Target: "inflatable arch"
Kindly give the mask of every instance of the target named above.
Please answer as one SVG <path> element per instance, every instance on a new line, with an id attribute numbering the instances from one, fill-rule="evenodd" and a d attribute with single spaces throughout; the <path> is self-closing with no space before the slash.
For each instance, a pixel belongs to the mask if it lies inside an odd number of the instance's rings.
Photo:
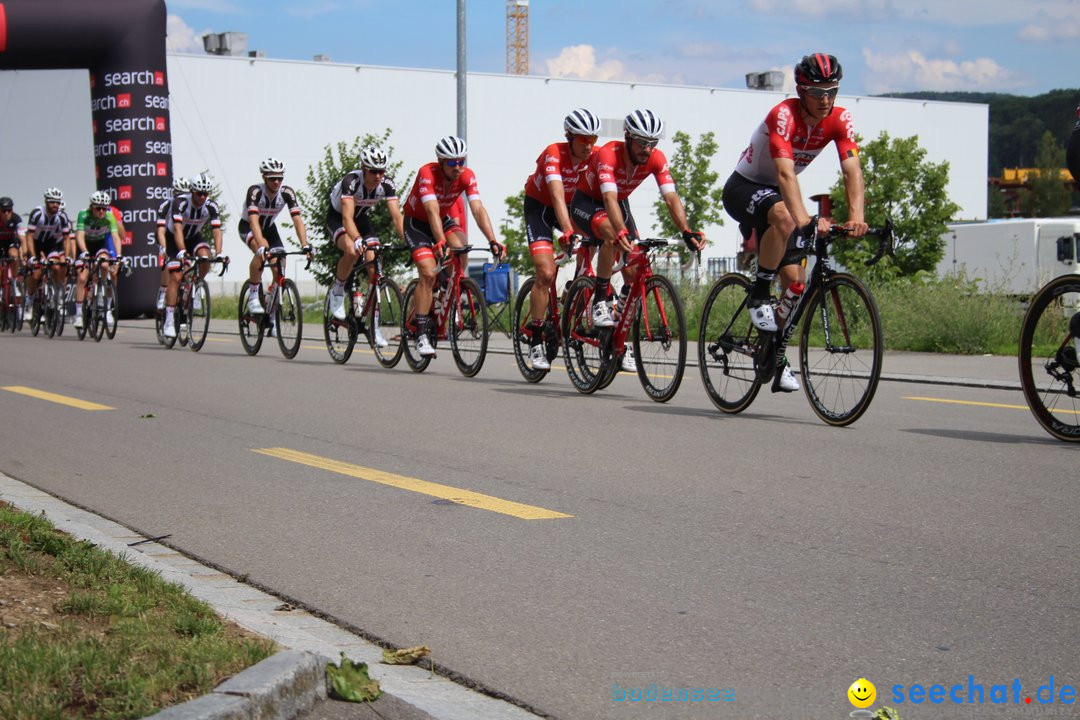
<path id="1" fill-rule="evenodd" d="M 0 69 L 54 69 L 87 68 L 89 75 L 96 182 L 98 189 L 108 192 L 122 213 L 128 237 L 123 239 L 124 254 L 132 257 L 136 272 L 120 282 L 120 316 L 124 318 L 152 312 L 160 277 L 154 233 L 157 207 L 168 195 L 172 179 L 171 139 L 168 89 L 165 58 L 166 8 L 164 0 L 0 0 Z M 75 212 L 85 206 L 85 198 L 67 198 L 73 222 Z"/>

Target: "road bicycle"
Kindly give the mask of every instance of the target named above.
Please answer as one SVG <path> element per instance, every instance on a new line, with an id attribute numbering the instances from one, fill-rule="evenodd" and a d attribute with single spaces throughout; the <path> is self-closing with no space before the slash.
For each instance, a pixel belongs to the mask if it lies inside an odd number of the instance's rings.
<path id="1" fill-rule="evenodd" d="M 461 373 L 467 377 L 473 377 L 479 372 L 486 357 L 489 332 L 489 322 L 486 304 L 478 284 L 466 275 L 461 256 L 473 249 L 470 244 L 460 247 L 446 247 L 433 291 L 432 324 L 429 328 L 429 339 L 434 348 L 439 340 L 449 340 L 455 363 Z M 435 356 L 420 356 L 414 344 L 418 336 L 415 314 L 414 299 L 419 280 L 414 278 L 404 292 L 401 333 L 405 359 L 410 368 L 416 372 L 423 372 Z"/>
<path id="2" fill-rule="evenodd" d="M 595 328 L 592 321 L 592 308 L 596 284 L 595 276 L 579 276 L 567 290 L 563 311 L 563 352 L 568 374 L 575 388 L 586 395 L 609 385 L 618 372 L 630 341 L 636 360 L 638 377 L 647 395 L 656 402 L 667 402 L 677 393 L 684 373 L 687 341 L 683 308 L 675 288 L 667 278 L 652 273 L 652 255 L 659 249 L 675 244 L 665 239 L 651 238 L 636 241 L 636 249 L 627 254 L 622 264 L 637 271 L 628 296 L 617 303 L 614 328 Z"/>
<path id="3" fill-rule="evenodd" d="M 32 299 L 32 310 L 31 331 L 33 336 L 37 336 L 43 327 L 49 338 L 62 334 L 65 321 L 65 292 L 72 266 L 68 259 L 53 259 L 34 261 L 34 267 L 43 269 L 42 277 L 37 284 L 36 290 Z M 63 266 L 67 272 L 64 281 L 58 283 L 53 277 L 51 268 Z"/>
<path id="4" fill-rule="evenodd" d="M 393 368 L 398 364 L 403 352 L 401 329 L 402 317 L 402 292 L 395 281 L 383 273 L 383 256 L 408 249 L 402 245 L 379 245 L 366 248 L 375 254 L 374 260 L 357 263 L 344 284 L 346 319 L 337 320 L 330 310 L 332 289 L 328 289 L 323 303 L 323 331 L 328 352 L 335 363 L 342 364 L 349 360 L 359 334 L 365 334 L 376 359 L 382 367 Z M 374 266 L 374 280 L 367 272 Z"/>
<path id="5" fill-rule="evenodd" d="M 799 353 L 803 389 L 816 415 L 831 426 L 846 426 L 856 421 L 866 410 L 875 394 L 882 367 L 883 339 L 878 309 L 869 290 L 853 275 L 833 270 L 828 253 L 829 244 L 849 234 L 844 226 L 832 225 L 829 232 L 806 239 L 813 262 L 804 290 L 791 309 L 784 327 L 772 332 L 758 330 L 751 322 L 747 305 L 752 281 L 742 274 L 732 273 L 720 277 L 711 290 L 702 309 L 698 345 L 698 361 L 704 387 L 712 403 L 724 413 L 738 413 L 750 406 L 762 385 L 771 381 L 774 392 L 778 389 L 788 343 L 800 324 Z M 889 221 L 883 228 L 870 228 L 867 234 L 878 237 L 878 252 L 866 265 L 873 265 L 892 251 L 893 227 Z"/>
<path id="6" fill-rule="evenodd" d="M 201 266 L 218 264 L 222 266 L 217 276 L 223 276 L 229 266 L 229 258 L 225 256 L 187 256 L 182 262 L 182 273 L 180 281 L 174 319 L 177 325 L 177 332 L 175 337 L 164 336 L 165 309 L 156 311 L 156 332 L 159 343 L 171 349 L 178 340 L 182 347 L 190 344 L 190 350 L 198 352 L 205 342 L 211 313 L 211 302 L 208 285 L 199 275 Z"/>
<path id="7" fill-rule="evenodd" d="M 0 332 L 5 331 L 15 332 L 22 328 L 22 306 L 25 288 L 23 275 L 19 267 L 20 263 L 18 259 L 5 254 L 0 259 L 1 266 L 0 271 Z"/>
<path id="8" fill-rule="evenodd" d="M 259 352 L 264 335 L 272 333 L 276 336 L 280 350 L 285 358 L 290 359 L 297 355 L 302 339 L 303 309 L 299 293 L 294 281 L 284 276 L 285 258 L 291 255 L 307 255 L 306 271 L 310 266 L 312 257 L 308 250 L 287 251 L 283 248 L 276 247 L 268 249 L 267 254 L 271 260 L 276 260 L 280 270 L 269 285 L 269 299 L 260 281 L 258 295 L 265 312 L 253 315 L 248 308 L 249 288 L 248 282 L 243 284 L 239 293 L 238 316 L 239 333 L 242 345 L 247 353 L 253 356 Z M 260 271 L 271 261 L 264 258 L 261 264 Z"/>
<path id="9" fill-rule="evenodd" d="M 1022 390 L 1028 405 L 1040 425 L 1054 437 L 1067 442 L 1080 442 L 1080 359 L 1078 355 L 1080 340 L 1080 275 L 1065 275 L 1050 281 L 1032 297 L 1021 326 L 1018 358 Z"/>
<path id="10" fill-rule="evenodd" d="M 80 341 L 88 334 L 98 343 L 106 334 L 110 340 L 115 337 L 117 325 L 117 295 L 116 284 L 112 277 L 111 270 L 114 264 L 118 264 L 122 267 L 126 277 L 132 273 L 128 257 L 114 258 L 107 255 L 101 255 L 86 262 L 92 265 L 84 288 L 83 319 L 83 326 L 76 329 Z"/>
<path id="11" fill-rule="evenodd" d="M 573 280 L 582 275 L 595 276 L 592 265 L 592 258 L 599 241 L 575 236 L 577 240 L 573 245 L 555 258 L 556 272 L 548 289 L 548 301 L 543 324 L 543 342 L 548 363 L 557 359 L 562 346 L 562 333 L 560 307 L 562 296 L 557 290 L 557 270 L 573 260 L 577 261 L 574 278 L 564 286 L 569 288 Z M 531 341 L 533 332 L 531 321 L 531 293 L 536 281 L 535 277 L 529 277 L 521 286 L 514 302 L 512 342 L 517 367 L 526 381 L 536 383 L 543 379 L 550 370 L 532 368 L 530 360 Z"/>

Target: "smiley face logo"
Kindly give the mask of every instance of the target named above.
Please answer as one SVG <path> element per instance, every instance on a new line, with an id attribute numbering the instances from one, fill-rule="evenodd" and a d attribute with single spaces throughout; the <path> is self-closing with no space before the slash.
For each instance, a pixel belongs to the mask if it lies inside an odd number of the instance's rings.
<path id="1" fill-rule="evenodd" d="M 857 708 L 867 708 L 873 704 L 876 698 L 876 688 L 872 683 L 864 678 L 858 678 L 848 689 L 848 697 L 853 706 Z"/>

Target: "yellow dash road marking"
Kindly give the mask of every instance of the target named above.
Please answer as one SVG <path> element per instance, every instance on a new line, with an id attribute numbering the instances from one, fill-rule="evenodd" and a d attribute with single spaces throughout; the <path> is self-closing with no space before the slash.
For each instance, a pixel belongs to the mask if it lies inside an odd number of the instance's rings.
<path id="1" fill-rule="evenodd" d="M 449 486 L 338 461 L 286 448 L 252 449 L 258 453 L 301 464 L 377 483 L 432 496 L 459 504 L 500 513 L 527 520 L 568 518 L 573 516 L 535 506 L 528 505 Z"/>
<path id="2" fill-rule="evenodd" d="M 4 386 L 3 390 L 77 408 L 90 411 L 105 410 L 111 410 L 115 408 L 109 406 L 69 397 L 23 386 Z"/>
<path id="3" fill-rule="evenodd" d="M 938 398 L 908 396 L 903 399 L 920 401 L 967 405 L 1008 409 L 1029 410 L 1028 406 L 1024 405 L 1007 404 L 983 402 Z M 1069 414 L 1080 414 L 1080 411 L 1068 410 L 1058 408 L 1054 408 L 1053 412 Z"/>

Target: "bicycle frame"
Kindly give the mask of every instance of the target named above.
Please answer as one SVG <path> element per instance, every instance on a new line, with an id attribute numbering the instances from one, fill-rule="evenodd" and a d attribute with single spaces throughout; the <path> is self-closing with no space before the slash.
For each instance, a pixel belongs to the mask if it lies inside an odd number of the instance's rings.
<path id="1" fill-rule="evenodd" d="M 572 279 L 566 282 L 564 289 L 580 276 L 595 277 L 595 272 L 593 268 L 593 256 L 598 245 L 597 243 L 586 243 L 582 241 L 569 251 L 566 251 L 555 257 L 556 271 L 548 287 L 548 300 L 555 340 L 561 344 L 561 334 L 558 330 L 561 326 L 561 315 L 560 311 L 561 299 L 560 295 L 557 291 L 558 269 L 568 264 L 573 260 L 576 261 L 575 273 Z M 518 330 L 526 339 L 531 339 L 533 331 L 531 325 L 532 321 L 531 313 L 526 316 Z"/>

